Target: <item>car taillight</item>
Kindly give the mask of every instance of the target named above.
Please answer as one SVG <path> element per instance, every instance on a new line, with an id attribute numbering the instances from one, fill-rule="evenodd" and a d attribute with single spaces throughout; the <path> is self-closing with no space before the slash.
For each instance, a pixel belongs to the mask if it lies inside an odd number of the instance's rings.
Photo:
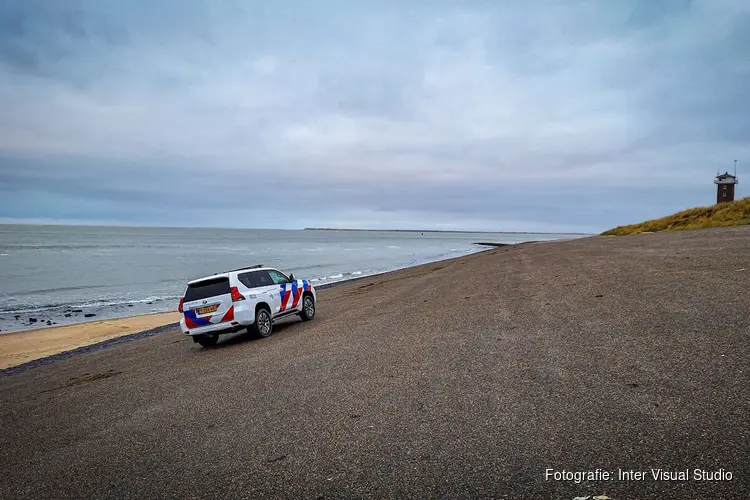
<path id="1" fill-rule="evenodd" d="M 232 301 L 235 302 L 243 300 L 245 300 L 245 297 L 241 294 L 239 292 L 237 287 L 232 287 L 231 289 L 231 293 Z"/>
<path id="2" fill-rule="evenodd" d="M 179 304 L 178 307 L 178 312 L 183 313 L 183 306 L 184 298 L 180 298 Z"/>

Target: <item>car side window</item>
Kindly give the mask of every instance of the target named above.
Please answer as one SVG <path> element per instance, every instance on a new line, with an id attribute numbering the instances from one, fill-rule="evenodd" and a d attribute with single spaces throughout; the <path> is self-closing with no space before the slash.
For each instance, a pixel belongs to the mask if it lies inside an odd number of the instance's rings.
<path id="1" fill-rule="evenodd" d="M 283 274 L 277 271 L 271 270 L 268 273 L 275 284 L 280 284 L 289 283 L 289 279 Z"/>
<path id="2" fill-rule="evenodd" d="M 260 287 L 269 286 L 273 285 L 274 283 L 270 276 L 268 271 L 262 270 L 264 271 L 254 271 L 252 274 L 251 272 L 253 281 L 256 287 Z"/>
<path id="3" fill-rule="evenodd" d="M 254 288 L 258 287 L 252 273 L 248 272 L 249 273 L 245 273 L 238 275 L 239 281 L 244 285 L 249 288 Z"/>

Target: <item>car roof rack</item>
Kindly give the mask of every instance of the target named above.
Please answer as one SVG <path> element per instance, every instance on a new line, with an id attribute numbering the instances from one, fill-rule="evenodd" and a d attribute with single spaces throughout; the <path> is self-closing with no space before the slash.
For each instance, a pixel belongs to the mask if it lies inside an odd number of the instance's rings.
<path id="1" fill-rule="evenodd" d="M 248 266 L 230 270 L 225 272 L 232 272 L 251 269 L 256 269 L 264 267 L 263 264 L 255 264 L 257 265 Z"/>

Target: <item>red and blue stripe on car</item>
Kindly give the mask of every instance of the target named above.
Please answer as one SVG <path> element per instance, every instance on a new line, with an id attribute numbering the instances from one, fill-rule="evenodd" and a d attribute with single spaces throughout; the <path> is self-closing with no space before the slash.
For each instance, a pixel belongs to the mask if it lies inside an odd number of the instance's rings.
<path id="1" fill-rule="evenodd" d="M 305 291 L 311 291 L 311 284 L 306 280 L 301 280 L 301 285 L 297 285 L 300 280 L 296 280 L 291 283 L 291 287 L 287 288 L 289 284 L 281 284 L 280 287 L 281 302 L 280 313 L 286 310 L 289 303 L 289 299 L 292 298 L 291 308 L 295 308 L 298 306 L 300 298 Z"/>

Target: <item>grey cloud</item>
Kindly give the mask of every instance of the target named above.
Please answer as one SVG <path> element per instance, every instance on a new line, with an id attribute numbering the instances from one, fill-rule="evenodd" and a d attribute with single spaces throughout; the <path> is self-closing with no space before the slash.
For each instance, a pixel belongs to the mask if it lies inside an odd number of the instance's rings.
<path id="1" fill-rule="evenodd" d="M 341 212 L 401 221 L 408 213 L 431 223 L 441 219 L 487 224 L 521 220 L 533 227 L 602 227 L 710 201 L 711 176 L 719 164 L 750 157 L 750 107 L 745 88 L 750 76 L 746 47 L 750 44 L 750 14 L 741 2 L 518 2 L 496 7 L 486 3 L 376 4 L 323 3 L 275 6 L 267 3 L 147 2 L 109 3 L 80 1 L 51 6 L 44 2 L 0 8 L 0 75 L 7 77 L 0 87 L 0 189 L 45 191 L 60 200 L 88 200 L 142 221 L 191 202 L 193 221 L 212 210 L 258 212 L 292 198 L 298 210 L 277 209 L 279 223 L 288 224 Z M 0 201 L 0 216 L 15 211 Z M 137 215 L 124 209 L 129 202 L 139 207 Z"/>

